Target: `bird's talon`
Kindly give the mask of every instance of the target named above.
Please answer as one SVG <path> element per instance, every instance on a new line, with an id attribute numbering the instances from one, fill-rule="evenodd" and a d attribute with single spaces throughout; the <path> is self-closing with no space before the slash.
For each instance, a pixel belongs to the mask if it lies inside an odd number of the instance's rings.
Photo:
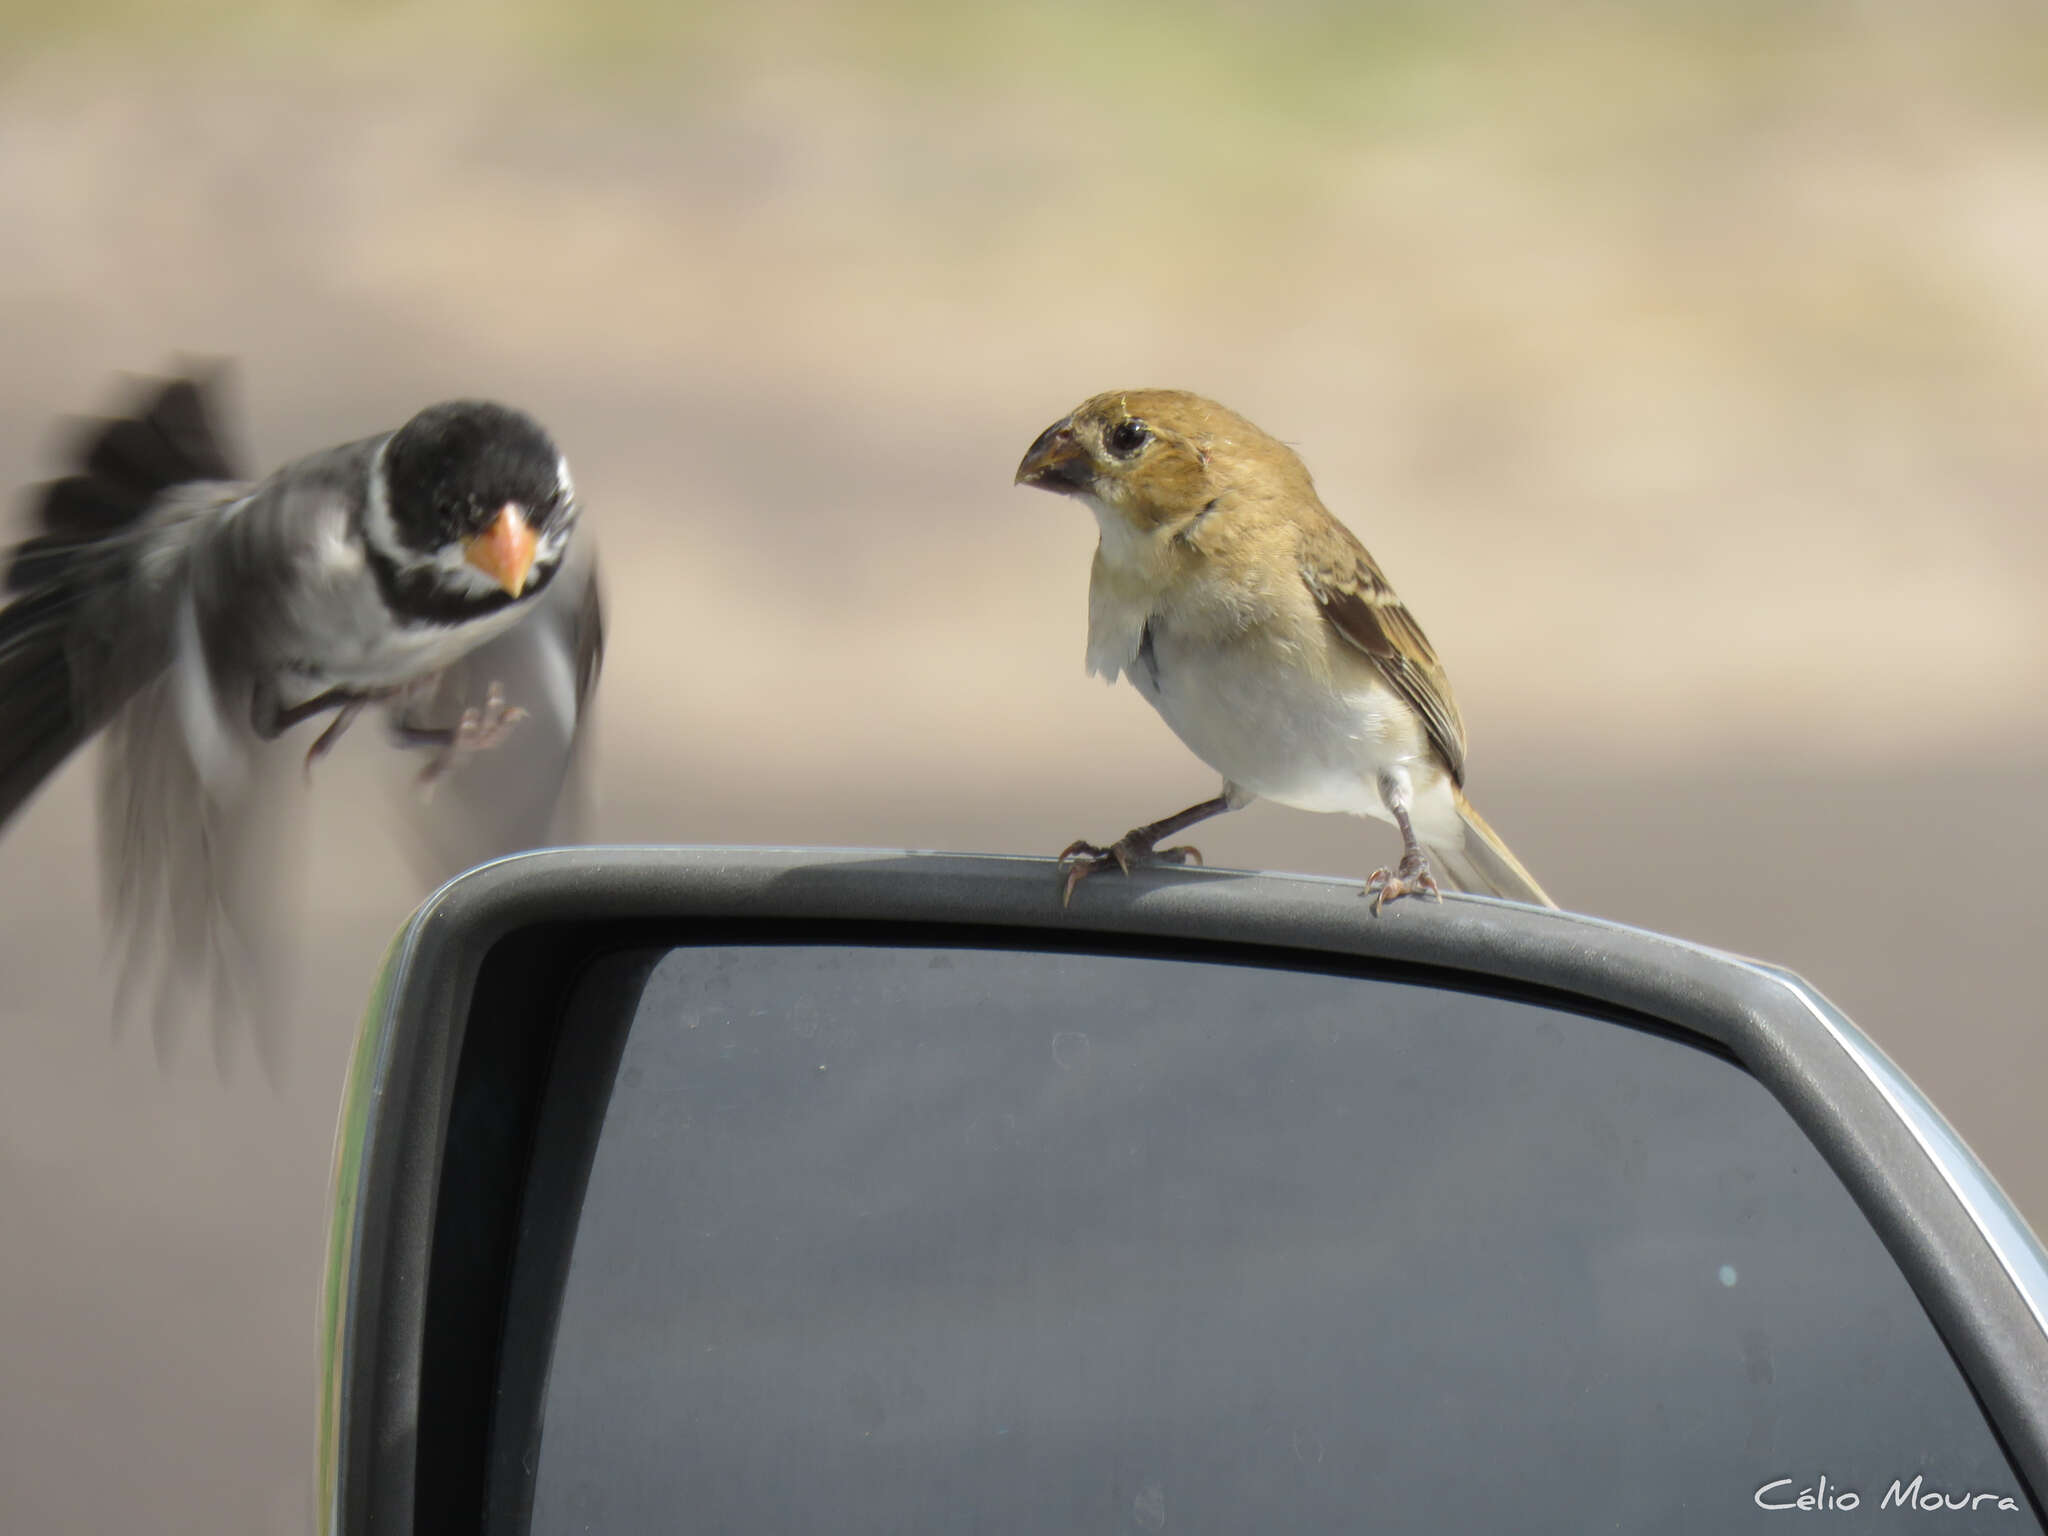
<path id="1" fill-rule="evenodd" d="M 1405 854 L 1395 869 L 1378 868 L 1368 879 L 1360 894 L 1372 897 L 1372 913 L 1377 918 L 1386 903 L 1407 896 L 1427 895 L 1436 902 L 1441 902 L 1441 893 L 1428 867 L 1426 859 L 1419 853 Z"/>
<path id="2" fill-rule="evenodd" d="M 1191 845 L 1181 845 L 1163 850 L 1156 849 L 1148 839 L 1134 834 L 1127 835 L 1106 847 L 1078 839 L 1060 854 L 1059 863 L 1063 869 L 1062 906 L 1069 905 L 1074 888 L 1085 878 L 1114 868 L 1126 876 L 1143 867 L 1202 865 L 1200 851 Z"/>
<path id="3" fill-rule="evenodd" d="M 1384 867 L 1374 870 L 1359 894 L 1372 898 L 1372 913 L 1377 917 L 1380 911 L 1385 887 L 1392 877 L 1391 872 Z"/>
<path id="4" fill-rule="evenodd" d="M 1059 855 L 1059 863 L 1064 873 L 1062 888 L 1062 908 L 1070 905 L 1073 891 L 1082 880 L 1109 867 L 1113 863 L 1119 862 L 1113 848 L 1107 849 L 1084 840 L 1077 840 Z"/>
<path id="5" fill-rule="evenodd" d="M 421 771 L 417 782 L 423 790 L 429 790 L 467 755 L 497 747 L 529 713 L 524 707 L 507 704 L 500 684 L 489 685 L 483 705 L 466 708 L 440 748 Z"/>
<path id="6" fill-rule="evenodd" d="M 1061 904 L 1063 909 L 1069 906 L 1074 889 L 1090 871 L 1090 865 L 1080 862 L 1073 862 L 1068 866 L 1062 886 L 1062 895 Z"/>
<path id="7" fill-rule="evenodd" d="M 1125 855 L 1115 844 L 1107 848 L 1081 841 L 1064 853 L 1061 861 L 1066 871 L 1062 894 L 1062 907 L 1069 906 L 1074 889 L 1087 877 L 1115 868 L 1126 874 L 1131 871 Z"/>

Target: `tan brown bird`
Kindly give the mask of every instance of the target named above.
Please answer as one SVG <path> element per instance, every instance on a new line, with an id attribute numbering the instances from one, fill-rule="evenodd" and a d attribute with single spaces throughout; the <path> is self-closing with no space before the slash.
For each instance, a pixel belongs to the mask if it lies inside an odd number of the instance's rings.
<path id="1" fill-rule="evenodd" d="M 1244 418 L 1209 399 L 1178 390 L 1145 389 L 1097 394 L 1038 436 L 1017 469 L 1017 483 L 1082 499 L 1101 530 L 1090 585 L 1087 668 L 1110 682 L 1126 676 L 1188 747 L 1224 778 L 1220 795 L 1130 832 L 1106 848 L 1080 840 L 1064 851 L 1064 898 L 1085 876 L 1112 867 L 1201 862 L 1195 848 L 1157 846 L 1174 834 L 1261 796 L 1298 809 L 1371 815 L 1397 827 L 1404 846 L 1397 866 L 1374 872 L 1366 887 L 1374 908 L 1408 893 L 1437 895 L 1437 877 L 1454 888 L 1545 905 L 1555 905 L 1464 796 L 1465 732 L 1442 667 L 1427 638 L 1367 550 L 1324 506 L 1299 455 Z"/>

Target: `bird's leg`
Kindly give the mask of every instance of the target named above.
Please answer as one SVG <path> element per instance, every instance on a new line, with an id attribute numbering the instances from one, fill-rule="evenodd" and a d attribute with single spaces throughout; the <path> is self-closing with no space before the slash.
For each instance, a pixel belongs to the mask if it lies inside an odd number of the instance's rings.
<path id="1" fill-rule="evenodd" d="M 529 713 L 523 707 L 507 704 L 501 684 L 490 683 L 483 705 L 467 707 L 453 727 L 425 727 L 403 718 L 393 724 L 393 734 L 401 746 L 437 748 L 417 780 L 422 787 L 432 786 L 468 754 L 498 746 Z"/>
<path id="2" fill-rule="evenodd" d="M 1395 869 L 1391 871 L 1383 867 L 1375 871 L 1360 894 L 1373 896 L 1373 915 L 1378 915 L 1384 903 L 1406 895 L 1418 895 L 1426 893 L 1440 903 L 1441 897 L 1437 884 L 1429 870 L 1427 858 L 1416 837 L 1408 810 L 1406 793 L 1385 795 L 1385 799 L 1403 839 L 1403 854 Z"/>
<path id="3" fill-rule="evenodd" d="M 260 689 L 251 709 L 251 724 L 261 740 L 272 740 L 299 724 L 320 714 L 369 701 L 383 695 L 338 687 L 329 689 L 296 705 L 286 707 L 278 705 L 274 692 L 266 685 Z"/>
<path id="4" fill-rule="evenodd" d="M 339 703 L 335 717 L 310 746 L 304 760 L 304 775 L 310 781 L 314 764 L 332 748 L 371 700 L 366 696 L 351 696 Z"/>
<path id="5" fill-rule="evenodd" d="M 260 688 L 251 710 L 252 725 L 261 740 L 272 740 L 304 721 L 331 710 L 337 715 L 310 746 L 304 760 L 304 770 L 309 778 L 315 763 L 327 754 L 368 704 L 389 696 L 396 690 L 384 689 L 360 690 L 334 687 L 291 707 L 280 706 L 270 686 Z"/>
<path id="6" fill-rule="evenodd" d="M 1235 801 L 1226 793 L 1189 807 L 1173 815 L 1131 830 L 1107 848 L 1078 839 L 1059 855 L 1064 874 L 1062 905 L 1069 903 L 1074 888 L 1086 877 L 1113 867 L 1128 875 L 1135 866 L 1202 864 L 1200 851 L 1188 844 L 1160 850 L 1157 843 L 1197 823 L 1234 809 L 1242 800 Z"/>

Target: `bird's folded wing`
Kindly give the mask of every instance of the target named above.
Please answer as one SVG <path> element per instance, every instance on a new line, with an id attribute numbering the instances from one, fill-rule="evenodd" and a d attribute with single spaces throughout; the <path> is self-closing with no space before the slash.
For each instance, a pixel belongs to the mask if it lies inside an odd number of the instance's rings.
<path id="1" fill-rule="evenodd" d="M 1339 635 L 1374 663 L 1393 690 L 1417 711 L 1433 744 L 1457 783 L 1463 781 L 1466 751 L 1464 730 L 1440 662 L 1423 631 L 1363 545 L 1332 518 L 1323 527 L 1304 531 L 1301 549 L 1301 574 L 1322 613 Z"/>

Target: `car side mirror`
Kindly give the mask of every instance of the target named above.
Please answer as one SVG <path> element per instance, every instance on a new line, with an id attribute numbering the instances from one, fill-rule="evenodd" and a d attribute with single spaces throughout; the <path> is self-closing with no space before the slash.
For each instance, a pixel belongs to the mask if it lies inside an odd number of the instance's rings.
<path id="1" fill-rule="evenodd" d="M 1065 910 L 1046 861 L 832 851 L 575 849 L 507 858 L 444 887 L 392 947 L 359 1038 L 339 1130 L 324 1325 L 321 1484 L 326 1529 L 342 1533 L 632 1530 L 1737 1529 L 1788 1512 L 1831 1512 L 1854 1530 L 1909 1510 L 1952 1530 L 2040 1530 L 2048 1475 L 2048 1260 L 1993 1182 L 1913 1085 L 1821 996 L 1789 972 L 1635 929 L 1462 896 L 1370 914 L 1351 883 L 1201 870 L 1088 883 Z"/>

